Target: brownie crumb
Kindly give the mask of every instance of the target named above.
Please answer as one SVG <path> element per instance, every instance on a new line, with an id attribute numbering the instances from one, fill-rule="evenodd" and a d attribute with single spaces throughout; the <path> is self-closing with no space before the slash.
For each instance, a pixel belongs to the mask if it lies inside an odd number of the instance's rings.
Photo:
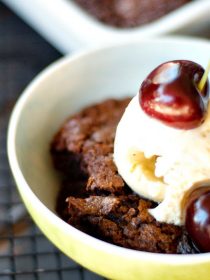
<path id="1" fill-rule="evenodd" d="M 56 135 L 51 146 L 51 151 L 55 167 L 68 177 L 75 178 L 88 177 L 86 187 L 87 191 L 97 191 L 98 186 L 100 186 L 100 190 L 108 191 L 112 193 L 120 191 L 124 187 L 124 183 L 120 175 L 118 174 L 117 169 L 113 161 L 113 149 L 116 125 L 119 121 L 124 110 L 130 99 L 126 98 L 125 100 L 121 101 L 110 99 L 100 104 L 86 108 L 79 113 L 68 119 L 61 129 Z"/>
<path id="2" fill-rule="evenodd" d="M 148 210 L 157 206 L 157 204 L 141 197 L 135 194 L 126 184 L 118 173 L 115 165 L 113 161 L 113 147 L 116 127 L 130 99 L 130 97 L 122 100 L 118 100 L 110 99 L 101 103 L 87 107 L 67 120 L 55 136 L 51 144 L 51 152 L 54 162 L 55 168 L 62 172 L 64 178 L 57 202 L 57 211 L 64 220 L 75 227 L 85 232 L 102 240 L 127 248 L 144 251 L 162 253 L 190 254 L 198 252 L 183 227 L 157 222 L 150 214 Z"/>

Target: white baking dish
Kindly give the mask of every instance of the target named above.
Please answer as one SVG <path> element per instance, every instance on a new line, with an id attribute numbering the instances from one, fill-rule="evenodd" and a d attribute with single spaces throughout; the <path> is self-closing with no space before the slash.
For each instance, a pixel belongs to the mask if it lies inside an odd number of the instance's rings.
<path id="1" fill-rule="evenodd" d="M 210 0 L 195 0 L 190 3 L 183 6 L 158 20 L 140 27 L 129 29 L 119 29 L 105 25 L 97 21 L 70 0 L 1 0 L 10 7 L 22 17 L 39 32 L 50 42 L 63 53 L 67 53 L 73 50 L 77 50 L 86 47 L 96 46 L 107 42 L 126 39 L 127 40 L 137 37 L 139 38 L 144 37 L 170 33 L 174 31 L 181 30 L 188 26 L 198 26 L 202 21 L 210 19 Z"/>

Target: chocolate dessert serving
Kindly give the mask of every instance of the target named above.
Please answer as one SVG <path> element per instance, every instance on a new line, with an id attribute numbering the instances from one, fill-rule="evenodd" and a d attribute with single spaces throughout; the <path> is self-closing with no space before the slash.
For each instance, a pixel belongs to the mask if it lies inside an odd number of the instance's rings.
<path id="1" fill-rule="evenodd" d="M 145 179 L 145 184 L 138 189 L 133 188 L 118 162 L 118 158 L 114 153 L 115 146 L 122 140 L 122 135 L 128 139 L 135 136 L 123 134 L 123 122 L 134 116 L 126 116 L 133 105 L 150 121 L 161 128 L 178 133 L 185 131 L 189 133 L 197 133 L 202 125 L 208 122 L 208 83 L 201 78 L 205 76 L 203 68 L 199 65 L 190 61 L 180 60 L 165 63 L 154 70 L 144 81 L 137 96 L 132 99 L 126 98 L 120 100 L 110 99 L 89 106 L 68 118 L 55 136 L 51 144 L 51 153 L 55 168 L 63 174 L 63 179 L 57 201 L 57 211 L 61 218 L 71 225 L 88 234 L 110 243 L 127 248 L 138 250 L 159 253 L 192 254 L 209 250 L 201 240 L 209 243 L 210 237 L 200 225 L 209 225 L 209 213 L 205 221 L 202 216 L 195 223 L 194 216 L 201 210 L 210 213 L 209 199 L 210 188 L 200 186 L 189 193 L 190 187 L 182 194 L 186 201 L 184 208 L 180 209 L 181 216 L 176 216 L 175 213 L 167 213 L 167 218 L 160 212 L 155 212 L 165 199 L 144 194 L 144 189 L 148 189 L 147 180 L 152 183 L 156 181 L 165 184 L 164 178 L 149 177 Z M 134 176 L 134 170 L 139 162 L 127 172 Z M 168 104 L 168 99 L 172 100 L 173 111 L 166 109 L 172 104 Z M 173 110 L 179 110 L 183 111 L 182 116 L 175 114 Z M 126 146 L 122 146 L 125 151 L 133 140 L 129 139 Z M 144 158 L 147 167 L 151 168 L 151 163 Z M 180 198 L 174 196 L 178 204 L 182 205 Z M 157 103 L 162 106 L 163 111 L 159 112 L 159 107 L 155 106 Z M 172 186 L 167 185 L 165 189 L 166 193 Z M 145 132 L 140 129 L 138 136 Z M 157 98 L 157 92 L 163 94 Z M 190 107 L 188 111 L 181 109 Z M 155 87 L 156 94 L 152 93 Z M 186 216 L 182 216 L 183 210 Z M 199 209 L 197 202 L 201 205 Z M 134 106 L 131 111 L 135 111 Z"/>

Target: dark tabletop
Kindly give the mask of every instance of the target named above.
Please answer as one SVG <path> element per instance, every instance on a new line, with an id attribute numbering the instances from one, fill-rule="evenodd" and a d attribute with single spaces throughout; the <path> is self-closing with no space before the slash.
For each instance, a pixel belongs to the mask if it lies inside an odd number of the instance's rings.
<path id="1" fill-rule="evenodd" d="M 86 280 L 98 280 L 102 278 L 84 269 L 66 257 L 55 248 L 42 234 L 32 221 L 24 207 L 18 194 L 9 169 L 6 152 L 6 135 L 9 117 L 12 109 L 21 92 L 37 73 L 49 64 L 60 57 L 62 55 L 51 46 L 40 36 L 29 27 L 2 4 L 0 2 L 0 280 L 31 280 L 38 279 L 61 280 L 70 279 L 77 280 L 81 279 Z"/>

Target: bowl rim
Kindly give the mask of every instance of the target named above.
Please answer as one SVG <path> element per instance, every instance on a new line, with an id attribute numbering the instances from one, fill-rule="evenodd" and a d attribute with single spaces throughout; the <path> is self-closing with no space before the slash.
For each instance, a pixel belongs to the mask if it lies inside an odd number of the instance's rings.
<path id="1" fill-rule="evenodd" d="M 136 39 L 128 42 L 108 43 L 102 47 L 98 47 L 90 50 L 85 50 L 75 54 L 62 57 L 48 66 L 37 75 L 29 84 L 20 96 L 15 106 L 14 107 L 9 121 L 7 139 L 7 151 L 10 167 L 18 189 L 24 192 L 24 197 L 27 197 L 27 200 L 33 200 L 36 205 L 49 217 L 52 223 L 56 224 L 58 228 L 61 228 L 72 235 L 77 239 L 81 240 L 85 243 L 96 249 L 119 256 L 125 256 L 128 258 L 139 260 L 143 259 L 149 262 L 156 262 L 173 265 L 180 265 L 195 264 L 210 261 L 210 253 L 206 253 L 183 255 L 173 254 L 153 253 L 124 248 L 95 238 L 83 232 L 68 224 L 60 218 L 43 204 L 33 192 L 25 179 L 18 162 L 18 158 L 16 152 L 15 143 L 17 127 L 21 113 L 27 103 L 27 101 L 38 85 L 47 79 L 50 79 L 51 74 L 58 72 L 67 65 L 91 55 L 111 49 L 114 49 L 120 47 L 127 47 L 137 43 L 141 44 L 154 42 L 159 43 L 165 42 L 166 43 L 187 43 L 202 44 L 210 48 L 210 44 L 208 40 L 179 36 L 167 36 L 162 38 Z"/>

